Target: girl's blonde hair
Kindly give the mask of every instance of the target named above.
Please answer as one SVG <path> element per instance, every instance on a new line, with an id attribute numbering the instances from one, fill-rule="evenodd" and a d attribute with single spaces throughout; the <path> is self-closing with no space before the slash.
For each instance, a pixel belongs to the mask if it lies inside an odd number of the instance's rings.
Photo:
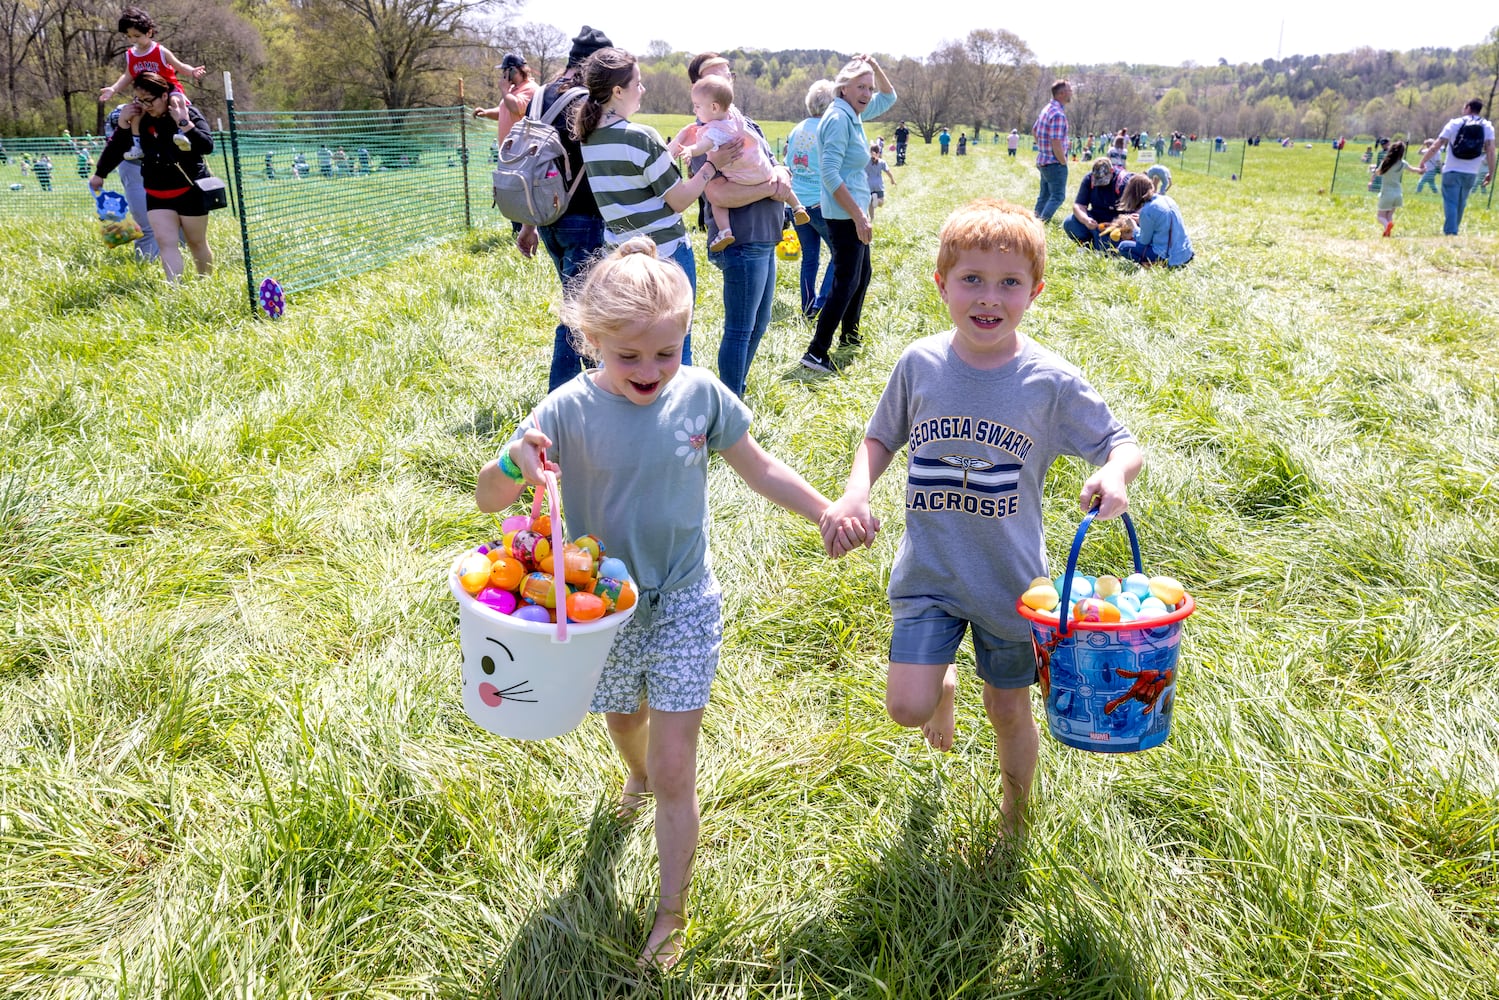
<path id="1" fill-rule="evenodd" d="M 572 295 L 563 299 L 561 319 L 572 331 L 575 346 L 582 354 L 593 356 L 598 352 L 593 349 L 600 337 L 620 338 L 640 327 L 664 319 L 678 320 L 685 337 L 693 306 L 692 288 L 683 270 L 675 262 L 660 258 L 655 242 L 648 237 L 638 236 L 627 241 L 593 263 Z"/>

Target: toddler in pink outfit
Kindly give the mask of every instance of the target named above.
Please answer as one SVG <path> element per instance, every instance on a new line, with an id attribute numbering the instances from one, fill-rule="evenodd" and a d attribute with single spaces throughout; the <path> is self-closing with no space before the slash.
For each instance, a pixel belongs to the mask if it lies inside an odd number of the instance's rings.
<path id="1" fill-rule="evenodd" d="M 760 136 L 733 103 L 733 90 L 731 82 L 719 76 L 703 76 L 691 89 L 694 114 L 702 124 L 693 132 L 687 128 L 668 147 L 673 156 L 703 154 L 746 137 L 741 155 L 721 172 L 728 182 L 749 185 L 776 182 L 777 191 L 772 197 L 790 206 L 797 224 L 806 224 L 811 219 L 791 189 L 789 171 L 772 164 Z M 729 224 L 729 210 L 710 202 L 719 236 L 710 246 L 710 250 L 719 251 L 736 241 Z"/>

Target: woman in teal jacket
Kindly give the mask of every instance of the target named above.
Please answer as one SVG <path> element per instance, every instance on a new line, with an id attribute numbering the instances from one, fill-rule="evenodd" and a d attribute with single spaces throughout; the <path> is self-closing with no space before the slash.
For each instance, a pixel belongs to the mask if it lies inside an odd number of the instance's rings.
<path id="1" fill-rule="evenodd" d="M 829 355 L 834 330 L 841 327 L 840 346 L 858 345 L 862 306 L 872 272 L 869 255 L 873 227 L 866 211 L 871 196 L 865 168 L 869 161 L 869 144 L 863 128 L 863 118 L 879 116 L 897 102 L 893 87 L 874 57 L 862 54 L 845 65 L 834 80 L 836 98 L 818 125 L 818 152 L 822 194 L 820 206 L 827 229 L 833 279 L 810 345 L 800 363 L 811 370 L 826 373 L 834 371 Z"/>
<path id="2" fill-rule="evenodd" d="M 1133 239 L 1121 242 L 1118 247 L 1118 253 L 1142 264 L 1165 262 L 1169 268 L 1181 266 L 1193 260 L 1194 252 L 1179 208 L 1171 197 L 1156 192 L 1152 179 L 1144 174 L 1134 174 L 1126 184 L 1118 202 L 1119 211 L 1127 214 L 1138 213 L 1137 230 Z"/>

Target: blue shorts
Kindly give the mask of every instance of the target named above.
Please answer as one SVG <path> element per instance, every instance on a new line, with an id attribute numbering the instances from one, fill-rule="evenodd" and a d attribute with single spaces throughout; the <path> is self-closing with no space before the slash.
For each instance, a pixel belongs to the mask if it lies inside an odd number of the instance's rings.
<path id="1" fill-rule="evenodd" d="M 891 662 L 942 665 L 953 663 L 966 631 L 971 623 L 975 656 L 975 672 L 984 682 L 997 689 L 1016 689 L 1029 687 L 1038 680 L 1034 648 L 1030 641 L 1014 641 L 995 636 L 977 624 L 956 617 L 937 607 L 928 607 L 914 617 L 898 618 L 894 621 L 890 650 Z"/>

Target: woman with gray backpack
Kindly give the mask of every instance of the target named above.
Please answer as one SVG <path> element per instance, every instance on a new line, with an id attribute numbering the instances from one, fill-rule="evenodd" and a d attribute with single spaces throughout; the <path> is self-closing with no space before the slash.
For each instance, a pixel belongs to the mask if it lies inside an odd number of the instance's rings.
<path id="1" fill-rule="evenodd" d="M 581 148 L 566 124 L 573 101 L 587 93 L 578 88 L 581 65 L 592 53 L 613 44 L 604 33 L 585 25 L 573 40 L 564 71 L 537 93 L 530 113 L 553 118 L 565 159 L 563 178 L 572 194 L 564 200 L 562 213 L 543 223 L 543 216 L 515 220 L 523 223 L 516 240 L 521 253 L 528 258 L 535 254 L 538 241 L 547 248 L 566 296 L 576 277 L 604 246 L 604 224 L 584 170 Z M 586 368 L 586 361 L 575 351 L 569 327 L 559 322 L 556 329 L 547 391 L 554 390 Z"/>

